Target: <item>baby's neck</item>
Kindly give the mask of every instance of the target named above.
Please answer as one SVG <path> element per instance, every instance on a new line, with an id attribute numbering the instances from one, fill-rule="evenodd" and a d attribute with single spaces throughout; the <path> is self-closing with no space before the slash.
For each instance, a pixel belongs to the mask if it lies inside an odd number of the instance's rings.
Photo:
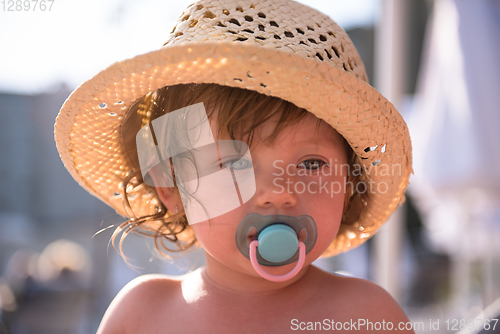
<path id="1" fill-rule="evenodd" d="M 191 305 L 209 304 L 211 308 L 230 311 L 231 309 L 250 310 L 260 313 L 273 312 L 277 307 L 281 308 L 285 305 L 292 307 L 314 303 L 323 286 L 324 276 L 321 275 L 321 270 L 311 265 L 305 268 L 295 277 L 293 282 L 278 283 L 266 281 L 259 277 L 250 276 L 250 278 L 236 276 L 228 277 L 220 277 L 221 273 L 214 270 L 207 257 L 207 266 L 188 275 L 183 279 L 182 288 L 184 300 Z M 216 276 L 212 276 L 214 272 Z"/>
<path id="2" fill-rule="evenodd" d="M 208 294 L 215 294 L 224 297 L 233 298 L 236 296 L 250 303 L 254 299 L 262 303 L 262 299 L 268 297 L 275 299 L 282 295 L 289 297 L 291 293 L 296 294 L 306 291 L 311 294 L 311 288 L 318 288 L 321 284 L 322 276 L 317 274 L 322 270 L 310 265 L 304 267 L 296 276 L 289 280 L 284 282 L 272 282 L 264 279 L 256 275 L 249 275 L 243 272 L 238 271 L 228 267 L 206 254 L 206 266 L 199 271 L 199 283 L 203 285 L 203 291 Z"/>
<path id="3" fill-rule="evenodd" d="M 236 295 L 247 296 L 259 296 L 274 295 L 286 292 L 298 285 L 307 273 L 309 267 L 305 267 L 293 280 L 279 283 L 267 281 L 259 277 L 249 276 L 239 273 L 235 275 L 225 276 L 219 272 L 211 271 L 209 267 L 204 267 L 200 272 L 201 278 L 208 289 L 216 290 L 221 293 L 225 292 L 232 296 Z"/>

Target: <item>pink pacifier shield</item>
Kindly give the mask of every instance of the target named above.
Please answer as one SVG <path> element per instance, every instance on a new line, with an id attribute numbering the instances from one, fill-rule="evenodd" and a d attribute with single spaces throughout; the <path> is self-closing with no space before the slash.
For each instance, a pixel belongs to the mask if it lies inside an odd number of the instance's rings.
<path id="1" fill-rule="evenodd" d="M 236 244 L 239 250 L 246 258 L 250 260 L 250 250 L 248 238 L 253 228 L 255 228 L 255 239 L 258 241 L 262 231 L 274 225 L 278 226 L 283 225 L 292 228 L 297 237 L 305 232 L 305 238 L 302 240 L 305 246 L 305 253 L 308 254 L 314 246 L 317 238 L 317 229 L 313 218 L 308 215 L 304 215 L 297 217 L 282 215 L 273 215 L 263 216 L 257 213 L 251 213 L 243 218 L 236 232 L 235 238 Z M 299 249 L 296 249 L 288 259 L 282 261 L 278 261 L 269 254 L 269 248 L 265 252 L 265 259 L 259 252 L 259 247 L 257 246 L 256 258 L 259 264 L 266 266 L 280 266 L 295 262 L 299 259 Z"/>

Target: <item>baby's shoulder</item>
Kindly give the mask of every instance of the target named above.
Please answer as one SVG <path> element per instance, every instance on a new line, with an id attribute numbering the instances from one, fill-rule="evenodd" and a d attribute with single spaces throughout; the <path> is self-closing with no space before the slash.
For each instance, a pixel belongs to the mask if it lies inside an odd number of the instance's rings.
<path id="1" fill-rule="evenodd" d="M 118 302 L 125 304 L 132 304 L 135 310 L 139 305 L 147 307 L 153 307 L 155 301 L 161 301 L 161 297 L 169 298 L 180 290 L 181 280 L 177 277 L 172 277 L 167 275 L 157 274 L 146 274 L 138 277 L 129 282 L 117 295 L 115 298 Z"/>
<path id="2" fill-rule="evenodd" d="M 324 273 L 324 281 L 323 288 L 320 294 L 322 299 L 322 303 L 318 303 L 324 311 L 321 312 L 328 316 L 328 310 L 336 310 L 335 315 L 336 318 L 343 321 L 349 321 L 352 319 L 362 319 L 373 322 L 391 322 L 395 324 L 408 321 L 407 316 L 391 295 L 384 289 L 371 281 L 359 278 Z"/>
<path id="3" fill-rule="evenodd" d="M 325 281 L 326 285 L 329 287 L 328 291 L 348 295 L 366 294 L 370 295 L 380 293 L 384 294 L 385 290 L 376 284 L 371 281 L 361 278 L 360 278 L 338 274 L 334 274 L 326 273 L 324 275 L 329 277 Z"/>
<path id="4" fill-rule="evenodd" d="M 330 279 L 326 280 L 325 287 L 325 293 L 328 294 L 336 300 L 344 300 L 344 306 L 352 306 L 359 310 L 362 307 L 372 307 L 374 304 L 379 305 L 382 303 L 388 304 L 397 304 L 392 297 L 386 290 L 374 283 L 368 280 L 354 277 L 331 274 Z"/>
<path id="5" fill-rule="evenodd" d="M 176 278 L 165 275 L 157 274 L 148 274 L 137 277 L 124 286 L 112 301 L 105 314 L 99 327 L 97 334 L 130 333 L 134 332 L 133 328 L 135 328 L 142 322 L 145 314 L 152 315 L 165 306 L 164 303 L 169 300 L 180 290 L 180 280 Z M 162 302 L 164 305 L 157 305 Z"/>
<path id="6" fill-rule="evenodd" d="M 152 294 L 156 296 L 160 293 L 167 293 L 171 292 L 180 287 L 182 276 L 172 276 L 160 274 L 145 274 L 137 277 L 128 283 L 122 290 L 125 293 L 141 295 L 144 294 Z"/>

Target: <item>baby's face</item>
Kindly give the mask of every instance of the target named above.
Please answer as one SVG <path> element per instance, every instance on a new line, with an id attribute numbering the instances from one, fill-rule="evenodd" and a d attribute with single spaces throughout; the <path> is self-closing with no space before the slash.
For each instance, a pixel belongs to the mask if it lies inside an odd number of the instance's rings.
<path id="1" fill-rule="evenodd" d="M 242 219 L 250 213 L 258 213 L 263 216 L 270 215 L 285 215 L 297 217 L 301 215 L 309 215 L 314 219 L 318 230 L 318 237 L 314 248 L 307 256 L 305 265 L 310 264 L 323 253 L 335 237 L 340 225 L 344 200 L 344 192 L 347 169 L 347 162 L 343 138 L 329 125 L 322 120 L 318 132 L 315 131 L 317 118 L 310 112 L 301 122 L 284 129 L 271 147 L 266 147 L 261 138 L 267 138 L 276 125 L 278 117 L 273 118 L 257 129 L 250 150 L 253 170 L 255 175 L 256 191 L 253 197 L 238 208 L 219 216 L 192 225 L 197 238 L 209 256 L 234 270 L 257 276 L 250 263 L 239 251 L 235 243 L 235 233 Z M 295 263 L 279 267 L 265 267 L 270 274 L 279 275 L 289 272 Z M 217 132 L 216 123 L 217 111 L 215 110 L 210 120 L 212 132 L 215 136 Z M 225 136 L 217 139 L 231 139 Z M 225 157 L 221 157 L 223 163 Z"/>

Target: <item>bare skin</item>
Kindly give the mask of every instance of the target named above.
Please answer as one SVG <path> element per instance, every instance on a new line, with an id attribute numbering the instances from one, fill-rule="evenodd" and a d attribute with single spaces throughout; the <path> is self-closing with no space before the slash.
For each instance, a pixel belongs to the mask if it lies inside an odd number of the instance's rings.
<path id="1" fill-rule="evenodd" d="M 220 285 L 209 277 L 206 269 L 196 271 L 180 278 L 174 278 L 161 275 L 148 275 L 142 276 L 129 283 L 117 296 L 106 313 L 98 333 L 244 333 L 290 333 L 298 326 L 306 327 L 309 322 L 319 322 L 325 326 L 325 322 L 331 325 L 331 320 L 343 323 L 363 319 L 373 322 L 393 322 L 395 329 L 400 322 L 408 322 L 407 316 L 385 290 L 366 280 L 338 276 L 327 273 L 313 266 L 308 266 L 299 280 L 282 288 L 271 291 L 263 291 L 250 294 L 245 291 L 232 290 Z M 347 328 L 338 332 L 369 333 L 375 332 L 365 327 Z M 410 330 L 398 332 L 415 333 Z"/>
<path id="2" fill-rule="evenodd" d="M 376 332 L 370 327 L 351 327 L 359 318 L 374 323 L 391 322 L 396 329 L 401 321 L 405 323 L 409 320 L 396 302 L 386 291 L 369 281 L 329 274 L 311 265 L 327 248 L 335 237 L 339 229 L 344 199 L 344 194 L 276 192 L 272 185 L 272 162 L 278 160 L 292 166 L 290 180 L 294 182 L 316 182 L 320 175 L 326 180 L 343 182 L 345 175 L 316 174 L 312 176 L 302 176 L 296 172 L 305 168 L 304 161 L 321 159 L 340 166 L 346 162 L 342 139 L 338 133 L 325 123 L 320 127 L 319 134 L 314 134 L 315 116 L 311 114 L 297 127 L 291 128 L 280 135 L 273 147 L 258 146 L 252 152 L 252 159 L 255 169 L 256 193 L 248 202 L 234 210 L 211 220 L 211 224 L 202 222 L 191 225 L 205 251 L 206 267 L 180 277 L 170 277 L 163 275 L 145 275 L 134 280 L 121 290 L 109 307 L 98 330 L 98 334 L 137 333 L 288 333 L 307 328 L 317 322 L 325 329 L 331 321 L 347 323 L 339 332 L 366 333 Z M 277 283 L 269 281 L 259 276 L 248 261 L 238 250 L 234 241 L 235 231 L 241 219 L 251 212 L 257 212 L 263 215 L 284 214 L 295 216 L 309 214 L 314 218 L 318 229 L 318 237 L 314 248 L 306 257 L 304 266 L 296 276 L 289 280 Z M 174 188 L 158 188 L 157 192 L 166 207 L 183 209 L 179 193 Z M 265 268 L 270 274 L 279 275 L 287 273 L 294 267 L 295 263 L 282 266 Z M 276 126 L 270 121 L 262 125 L 263 138 Z M 323 138 L 327 144 L 316 147 L 310 144 L 317 138 Z M 212 133 L 217 132 L 211 121 Z"/>

